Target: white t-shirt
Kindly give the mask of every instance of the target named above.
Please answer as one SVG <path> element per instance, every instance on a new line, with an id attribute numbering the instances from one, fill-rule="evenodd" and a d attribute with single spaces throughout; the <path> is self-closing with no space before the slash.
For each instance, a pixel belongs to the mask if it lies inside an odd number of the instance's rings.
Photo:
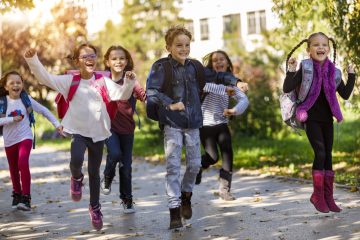
<path id="1" fill-rule="evenodd" d="M 66 114 L 62 120 L 62 124 L 65 132 L 72 134 L 79 134 L 85 137 L 92 138 L 93 142 L 101 141 L 111 136 L 110 128 L 111 124 L 110 118 L 107 112 L 105 103 L 104 103 L 100 94 L 92 85 L 92 81 L 96 81 L 94 76 L 90 79 L 81 79 L 75 94 L 69 104 L 69 107 Z M 54 90 L 60 92 L 66 99 L 72 82 L 73 75 L 55 75 L 48 73 L 37 57 L 37 54 L 31 58 L 25 58 L 31 70 L 37 79 L 41 82 Z M 135 81 L 124 78 L 124 85 L 117 84 L 109 78 L 104 77 L 107 90 L 110 100 L 125 100 L 129 99 L 132 93 Z"/>
<path id="2" fill-rule="evenodd" d="M 7 104 L 6 117 L 0 118 L 0 125 L 3 125 L 3 130 L 4 146 L 8 147 L 18 143 L 26 139 L 33 139 L 33 134 L 30 125 L 29 117 L 25 107 L 20 98 L 18 99 L 12 99 L 7 95 Z M 48 109 L 33 99 L 29 96 L 32 106 L 34 111 L 41 114 L 49 120 L 53 125 L 56 129 L 60 124 L 56 118 Z M 10 113 L 17 110 L 25 117 L 19 122 L 14 122 L 13 117 L 9 116 Z"/>

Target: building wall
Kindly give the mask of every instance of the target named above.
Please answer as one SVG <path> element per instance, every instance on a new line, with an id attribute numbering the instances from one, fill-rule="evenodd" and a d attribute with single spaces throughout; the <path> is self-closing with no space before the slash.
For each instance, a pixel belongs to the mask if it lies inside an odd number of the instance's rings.
<path id="1" fill-rule="evenodd" d="M 199 59 L 210 52 L 219 49 L 226 49 L 226 41 L 224 41 L 223 33 L 224 29 L 224 18 L 222 17 L 232 14 L 240 14 L 239 22 L 240 30 L 240 36 L 236 39 L 232 39 L 232 41 L 237 41 L 239 45 L 243 44 L 247 51 L 251 51 L 259 44 L 261 44 L 260 25 L 260 12 L 264 11 L 266 22 L 266 29 L 272 29 L 279 25 L 278 20 L 271 10 L 273 4 L 271 0 L 220 0 L 183 0 L 182 2 L 180 16 L 192 21 L 194 38 L 191 47 L 191 56 Z M 206 40 L 201 40 L 201 29 L 200 25 L 201 19 L 208 19 L 209 38 Z M 248 24 L 248 15 L 250 12 L 254 12 L 256 33 L 249 33 Z"/>

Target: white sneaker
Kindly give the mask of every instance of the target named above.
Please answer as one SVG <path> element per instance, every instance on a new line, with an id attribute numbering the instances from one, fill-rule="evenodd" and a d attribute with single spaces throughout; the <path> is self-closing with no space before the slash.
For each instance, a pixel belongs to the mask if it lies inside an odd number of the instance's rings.
<path id="1" fill-rule="evenodd" d="M 124 213 L 127 214 L 135 213 L 134 202 L 133 203 L 132 199 L 126 199 L 128 200 L 123 200 L 121 203 L 124 209 Z"/>
<path id="2" fill-rule="evenodd" d="M 104 195 L 109 195 L 111 192 L 111 187 L 112 179 L 105 176 L 103 177 L 105 178 L 101 179 L 101 183 L 100 186 L 101 190 Z"/>

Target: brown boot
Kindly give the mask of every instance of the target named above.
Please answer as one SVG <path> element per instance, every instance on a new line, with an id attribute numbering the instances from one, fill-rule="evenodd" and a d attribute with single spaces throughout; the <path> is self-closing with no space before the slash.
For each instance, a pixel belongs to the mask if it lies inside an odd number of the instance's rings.
<path id="1" fill-rule="evenodd" d="M 184 219 L 190 219 L 192 216 L 192 211 L 191 202 L 192 192 L 182 192 L 181 197 L 181 214 Z"/>
<path id="2" fill-rule="evenodd" d="M 169 229 L 181 228 L 183 226 L 182 223 L 180 213 L 180 207 L 176 207 L 178 208 L 171 208 L 169 209 L 170 213 L 170 224 Z"/>
<path id="3" fill-rule="evenodd" d="M 224 170 L 225 169 L 221 169 L 220 172 L 220 177 L 219 194 L 220 198 L 224 200 L 225 201 L 232 201 L 236 199 L 231 193 L 230 190 L 231 189 L 232 173 Z"/>

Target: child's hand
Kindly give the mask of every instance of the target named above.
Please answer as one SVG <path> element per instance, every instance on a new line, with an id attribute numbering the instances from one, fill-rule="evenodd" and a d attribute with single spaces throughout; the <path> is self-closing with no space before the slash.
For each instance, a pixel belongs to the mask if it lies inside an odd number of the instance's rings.
<path id="1" fill-rule="evenodd" d="M 172 111 L 177 111 L 175 110 L 180 111 L 185 110 L 185 107 L 183 103 L 182 102 L 178 102 L 178 103 L 171 104 L 169 105 L 169 109 Z"/>
<path id="2" fill-rule="evenodd" d="M 125 76 L 125 78 L 133 80 L 136 78 L 136 74 L 134 72 L 130 71 L 126 71 Z"/>
<path id="3" fill-rule="evenodd" d="M 19 115 L 18 116 L 14 116 L 13 119 L 14 122 L 20 122 L 23 118 L 23 116 Z"/>
<path id="4" fill-rule="evenodd" d="M 297 60 L 294 58 L 290 58 L 288 61 L 288 71 L 291 72 L 295 72 L 297 67 Z"/>
<path id="5" fill-rule="evenodd" d="M 234 91 L 233 87 L 231 87 L 227 86 L 225 92 L 226 90 L 227 95 L 230 96 L 234 96 L 235 94 L 235 89 Z"/>
<path id="6" fill-rule="evenodd" d="M 355 73 L 354 69 L 353 64 L 349 64 L 347 68 L 347 72 L 350 73 L 354 74 Z"/>
<path id="7" fill-rule="evenodd" d="M 61 125 L 56 128 L 56 129 L 59 134 L 64 137 L 66 137 L 66 135 L 64 131 L 63 130 L 63 126 Z"/>
<path id="8" fill-rule="evenodd" d="M 236 86 L 243 92 L 244 92 L 244 93 L 248 91 L 248 83 L 242 82 L 238 81 L 240 82 L 237 82 Z"/>
<path id="9" fill-rule="evenodd" d="M 225 109 L 224 108 L 223 115 L 227 117 L 235 115 L 235 110 L 233 109 Z"/>
<path id="10" fill-rule="evenodd" d="M 37 52 L 36 50 L 31 48 L 31 49 L 26 50 L 25 55 L 24 53 L 25 58 L 30 58 L 34 56 Z"/>

